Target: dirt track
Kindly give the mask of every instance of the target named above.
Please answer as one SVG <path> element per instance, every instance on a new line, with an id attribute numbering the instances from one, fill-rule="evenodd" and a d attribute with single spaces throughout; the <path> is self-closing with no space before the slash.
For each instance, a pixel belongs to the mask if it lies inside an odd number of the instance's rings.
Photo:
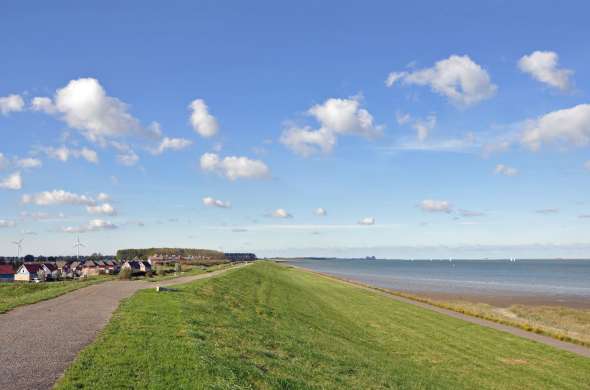
<path id="1" fill-rule="evenodd" d="M 83 348 L 94 340 L 98 333 L 108 322 L 122 299 L 129 297 L 141 289 L 185 283 L 218 275 L 235 267 L 204 274 L 176 278 L 156 283 L 141 281 L 113 281 L 97 284 L 77 290 L 53 299 L 21 307 L 0 315 L 0 389 L 50 389 Z"/>

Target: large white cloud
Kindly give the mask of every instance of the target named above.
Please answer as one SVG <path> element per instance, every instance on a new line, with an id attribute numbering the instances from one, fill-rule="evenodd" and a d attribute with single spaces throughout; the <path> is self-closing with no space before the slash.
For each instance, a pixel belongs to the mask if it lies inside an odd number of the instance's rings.
<path id="1" fill-rule="evenodd" d="M 571 84 L 570 77 L 573 73 L 573 71 L 568 69 L 560 68 L 558 66 L 559 57 L 557 53 L 549 51 L 536 51 L 528 55 L 524 55 L 518 62 L 518 66 L 520 70 L 531 75 L 535 79 L 552 87 L 562 90 L 568 90 Z"/>
<path id="2" fill-rule="evenodd" d="M 20 95 L 13 94 L 5 97 L 0 97 L 0 114 L 6 115 L 12 112 L 18 112 L 23 110 L 25 104 L 24 101 Z"/>
<path id="3" fill-rule="evenodd" d="M 116 209 L 109 203 L 104 203 L 99 205 L 93 206 L 87 206 L 86 209 L 88 213 L 93 214 L 100 214 L 112 216 L 116 215 L 117 213 Z"/>
<path id="4" fill-rule="evenodd" d="M 585 146 L 590 144 L 590 104 L 581 104 L 571 108 L 554 111 L 540 117 L 540 118 L 528 121 L 522 137 L 521 142 L 533 150 L 537 150 L 545 143 L 580 146 Z"/>
<path id="5" fill-rule="evenodd" d="M 116 98 L 108 95 L 98 80 L 91 78 L 81 78 L 76 80 L 72 80 L 64 87 L 57 90 L 53 100 L 46 97 L 37 97 L 32 100 L 32 109 L 57 115 L 72 128 L 80 130 L 87 138 L 95 142 L 104 143 L 107 138 L 131 135 L 142 135 L 152 137 L 159 137 L 160 133 L 159 127 L 156 123 L 144 128 L 138 120 L 129 113 L 127 104 Z"/>
<path id="6" fill-rule="evenodd" d="M 209 113 L 207 105 L 203 99 L 197 99 L 192 101 L 189 107 L 192 112 L 190 119 L 193 129 L 199 134 L 204 137 L 211 137 L 217 134 L 219 127 L 218 123 L 214 116 Z"/>
<path id="7" fill-rule="evenodd" d="M 0 179 L 0 189 L 15 190 L 19 190 L 22 188 L 23 182 L 20 172 L 16 172 L 2 179 Z"/>
<path id="8" fill-rule="evenodd" d="M 324 103 L 315 105 L 308 110 L 307 114 L 315 118 L 320 125 L 317 130 L 307 126 L 301 127 L 290 125 L 285 128 L 279 141 L 299 155 L 306 156 L 320 152 L 327 153 L 332 150 L 337 141 L 337 136 L 345 134 L 355 134 L 370 138 L 381 135 L 383 127 L 374 123 L 373 117 L 366 109 L 362 108 L 360 98 L 355 97 L 347 99 L 333 98 L 327 99 Z"/>
<path id="9" fill-rule="evenodd" d="M 454 103 L 461 106 L 469 106 L 480 102 L 493 96 L 496 92 L 497 86 L 492 83 L 489 75 L 486 70 L 476 63 L 468 56 L 451 55 L 449 58 L 439 61 L 432 67 L 411 72 L 391 72 L 386 80 L 386 85 L 391 87 L 400 82 L 408 85 L 412 84 L 417 85 L 428 85 L 437 93 L 447 97 Z"/>
<path id="10" fill-rule="evenodd" d="M 158 155 L 163 153 L 168 150 L 181 150 L 191 145 L 192 141 L 182 138 L 172 138 L 164 137 L 161 141 L 157 148 L 152 149 L 152 153 Z"/>
<path id="11" fill-rule="evenodd" d="M 266 164 L 259 160 L 255 160 L 244 157 L 229 156 L 222 159 L 215 153 L 206 153 L 201 156 L 200 165 L 202 170 L 211 172 L 215 172 L 224 176 L 233 181 L 240 178 L 249 179 L 254 179 L 265 178 L 269 176 L 270 171 Z"/>
<path id="12" fill-rule="evenodd" d="M 119 227 L 112 222 L 99 219 L 95 219 L 88 222 L 87 224 L 75 227 L 70 226 L 62 229 L 63 232 L 70 233 L 76 233 L 91 232 L 105 230 L 111 230 L 116 229 Z"/>
<path id="13" fill-rule="evenodd" d="M 230 202 L 224 201 L 210 197 L 203 197 L 202 202 L 205 206 L 223 208 L 231 208 L 231 206 Z"/>
<path id="14" fill-rule="evenodd" d="M 78 205 L 93 206 L 97 203 L 93 198 L 86 195 L 82 195 L 61 190 L 54 190 L 52 191 L 46 191 L 35 194 L 26 194 L 21 197 L 21 202 L 24 204 L 33 204 L 41 206 L 60 205 Z"/>
<path id="15" fill-rule="evenodd" d="M 519 173 L 518 169 L 502 164 L 497 164 L 494 170 L 494 173 L 506 176 L 515 176 L 519 174 Z"/>
<path id="16" fill-rule="evenodd" d="M 451 213 L 453 209 L 452 205 L 448 201 L 444 200 L 435 200 L 427 199 L 420 202 L 419 206 L 423 211 L 430 212 L 438 212 Z"/>

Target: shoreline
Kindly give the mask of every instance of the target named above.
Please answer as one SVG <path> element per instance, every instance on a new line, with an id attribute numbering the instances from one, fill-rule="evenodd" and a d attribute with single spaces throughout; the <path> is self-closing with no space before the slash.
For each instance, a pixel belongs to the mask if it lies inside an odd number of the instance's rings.
<path id="1" fill-rule="evenodd" d="M 377 288 L 389 290 L 393 293 L 399 293 L 413 295 L 423 298 L 440 301 L 454 301 L 467 302 L 475 304 L 482 303 L 501 308 L 506 308 L 515 305 L 538 306 L 549 306 L 566 307 L 574 309 L 590 309 L 590 299 L 581 296 L 569 295 L 554 296 L 546 295 L 520 294 L 512 294 L 505 292 L 500 292 L 496 295 L 471 293 L 469 292 L 454 293 L 450 292 L 436 292 L 417 289 L 413 290 L 399 290 L 381 287 L 368 284 Z M 361 283 L 365 282 L 352 279 Z"/>
<path id="2" fill-rule="evenodd" d="M 407 280 L 400 276 L 397 284 L 395 279 L 390 281 L 374 280 L 366 274 L 364 278 L 335 271 L 313 269 L 300 265 L 295 262 L 280 260 L 277 264 L 285 264 L 318 273 L 380 289 L 388 290 L 395 294 L 410 295 L 432 300 L 469 302 L 475 304 L 483 303 L 501 308 L 505 308 L 515 305 L 540 306 L 555 306 L 576 309 L 590 309 L 590 296 L 563 291 L 558 293 L 552 293 L 548 291 L 526 291 L 522 289 L 515 290 L 508 287 L 491 288 L 487 286 L 478 290 L 475 286 L 466 287 L 461 285 L 453 286 L 453 281 L 449 281 L 446 286 L 431 285 L 427 282 L 422 283 L 418 280 Z"/>

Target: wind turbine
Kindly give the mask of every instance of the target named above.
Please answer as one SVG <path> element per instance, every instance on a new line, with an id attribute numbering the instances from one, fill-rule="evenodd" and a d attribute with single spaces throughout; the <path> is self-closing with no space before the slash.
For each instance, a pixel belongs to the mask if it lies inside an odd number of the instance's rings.
<path id="1" fill-rule="evenodd" d="M 75 247 L 77 250 L 77 260 L 79 260 L 79 255 L 80 257 L 79 251 L 80 253 L 80 247 L 85 247 L 85 245 L 81 243 L 79 239 L 79 235 L 78 235 L 73 247 Z"/>
<path id="2" fill-rule="evenodd" d="M 17 241 L 15 241 L 11 242 L 17 246 L 17 258 L 20 259 L 20 257 L 22 249 L 22 244 L 23 240 L 21 237 L 21 239 Z"/>

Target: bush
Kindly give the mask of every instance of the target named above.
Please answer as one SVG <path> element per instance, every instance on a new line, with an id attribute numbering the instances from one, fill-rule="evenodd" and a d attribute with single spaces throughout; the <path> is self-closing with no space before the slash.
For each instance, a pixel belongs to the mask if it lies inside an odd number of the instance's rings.
<path id="1" fill-rule="evenodd" d="M 174 269 L 176 273 L 180 273 L 182 271 L 182 267 L 180 263 L 176 263 L 174 267 Z"/>
<path id="2" fill-rule="evenodd" d="M 150 277 L 149 278 L 153 277 L 153 272 L 152 270 L 148 270 L 146 273 L 146 277 Z"/>
<path id="3" fill-rule="evenodd" d="M 132 275 L 132 273 L 131 269 L 127 268 L 123 268 L 120 270 L 119 277 L 121 279 L 126 280 L 131 279 Z"/>

